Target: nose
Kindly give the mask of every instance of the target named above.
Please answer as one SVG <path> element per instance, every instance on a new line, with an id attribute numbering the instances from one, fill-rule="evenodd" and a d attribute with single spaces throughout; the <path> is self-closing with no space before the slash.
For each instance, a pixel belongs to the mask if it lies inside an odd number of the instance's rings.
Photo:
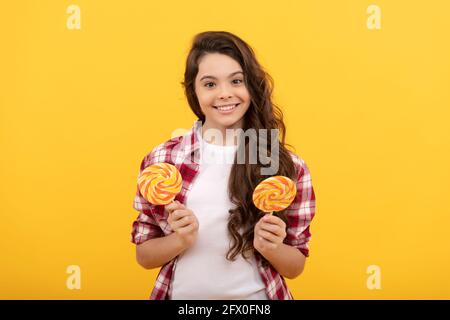
<path id="1" fill-rule="evenodd" d="M 229 86 L 222 86 L 221 90 L 219 94 L 219 98 L 222 100 L 227 99 L 232 97 L 232 95 L 229 88 L 227 87 Z"/>

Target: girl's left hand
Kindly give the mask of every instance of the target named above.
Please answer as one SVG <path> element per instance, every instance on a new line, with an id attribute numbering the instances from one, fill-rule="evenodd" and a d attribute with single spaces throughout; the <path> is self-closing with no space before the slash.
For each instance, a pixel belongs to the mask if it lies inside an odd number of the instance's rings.
<path id="1" fill-rule="evenodd" d="M 255 249 L 261 253 L 272 250 L 275 250 L 279 248 L 286 236 L 286 225 L 283 220 L 276 216 L 268 214 L 266 214 L 255 224 L 254 231 L 254 239 L 253 244 Z"/>

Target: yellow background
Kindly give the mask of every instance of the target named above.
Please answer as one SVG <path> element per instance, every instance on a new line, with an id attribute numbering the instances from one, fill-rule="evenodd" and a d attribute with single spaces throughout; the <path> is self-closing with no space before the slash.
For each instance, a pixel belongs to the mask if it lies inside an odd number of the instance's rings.
<path id="1" fill-rule="evenodd" d="M 0 299 L 148 299 L 158 270 L 143 270 L 135 260 L 135 247 L 130 241 L 131 224 L 138 214 L 132 207 L 140 161 L 153 147 L 169 138 L 174 129 L 191 127 L 195 119 L 186 102 L 181 85 L 185 60 L 192 37 L 200 31 L 225 30 L 238 34 L 253 47 L 259 59 L 275 80 L 274 100 L 284 109 L 289 141 L 310 167 L 317 199 L 317 213 L 312 225 L 311 255 L 303 275 L 287 284 L 297 299 L 450 299 L 450 240 L 449 236 L 450 156 L 450 88 L 449 1 L 234 1 L 219 2 L 197 1 L 6 1 L 0 13 L 0 102 L 1 150 Z M 66 8 L 73 3 L 81 8 L 81 30 L 68 30 Z M 81 269 L 81 290 L 68 290 L 66 267 L 77 264 Z M 378 265 L 381 271 L 381 290 L 369 290 L 366 285 L 368 265 Z M 381 30 L 370 30 L 366 24 L 370 3 L 381 7 Z"/>

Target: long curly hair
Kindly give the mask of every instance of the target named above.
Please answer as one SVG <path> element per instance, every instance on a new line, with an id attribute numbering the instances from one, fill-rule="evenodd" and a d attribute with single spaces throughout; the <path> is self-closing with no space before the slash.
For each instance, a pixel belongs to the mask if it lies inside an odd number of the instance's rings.
<path id="1" fill-rule="evenodd" d="M 278 162 L 278 171 L 275 175 L 284 175 L 296 181 L 297 171 L 287 147 L 294 148 L 290 145 L 285 143 L 286 130 L 281 109 L 272 102 L 273 79 L 258 62 L 252 49 L 248 44 L 234 34 L 223 31 L 208 31 L 197 34 L 194 38 L 192 46 L 187 57 L 184 78 L 182 84 L 189 105 L 196 116 L 204 123 L 205 118 L 198 101 L 195 91 L 195 81 L 199 68 L 199 60 L 205 55 L 211 53 L 219 53 L 229 56 L 240 64 L 244 74 L 244 82 L 251 98 L 250 106 L 244 116 L 243 130 L 254 129 L 260 133 L 259 129 L 267 129 L 267 133 L 272 129 L 278 129 L 279 149 Z M 268 167 L 257 160 L 257 164 L 248 162 L 250 153 L 249 140 L 239 144 L 239 148 L 245 148 L 245 150 L 238 149 L 238 151 L 245 152 L 245 164 L 237 164 L 236 157 L 232 166 L 229 180 L 228 189 L 230 200 L 236 207 L 229 210 L 228 231 L 231 238 L 231 245 L 225 257 L 232 262 L 240 253 L 245 259 L 249 259 L 248 253 L 259 254 L 253 247 L 254 226 L 262 216 L 261 211 L 253 205 L 252 196 L 255 187 L 262 181 L 270 176 L 261 174 L 261 168 Z M 284 210 L 273 214 L 281 218 L 288 225 Z M 272 138 L 267 138 L 268 145 L 267 149 L 271 150 Z M 264 266 L 269 263 L 262 256 Z"/>

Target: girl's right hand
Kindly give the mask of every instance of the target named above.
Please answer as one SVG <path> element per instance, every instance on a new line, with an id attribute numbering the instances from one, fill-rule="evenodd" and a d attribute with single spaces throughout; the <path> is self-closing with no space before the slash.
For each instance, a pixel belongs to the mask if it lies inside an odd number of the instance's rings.
<path id="1" fill-rule="evenodd" d="M 193 211 L 187 208 L 182 204 L 178 200 L 165 206 L 165 208 L 169 213 L 168 223 L 172 229 L 177 235 L 183 245 L 186 249 L 192 246 L 195 242 L 197 238 L 199 224 L 197 219 Z"/>

